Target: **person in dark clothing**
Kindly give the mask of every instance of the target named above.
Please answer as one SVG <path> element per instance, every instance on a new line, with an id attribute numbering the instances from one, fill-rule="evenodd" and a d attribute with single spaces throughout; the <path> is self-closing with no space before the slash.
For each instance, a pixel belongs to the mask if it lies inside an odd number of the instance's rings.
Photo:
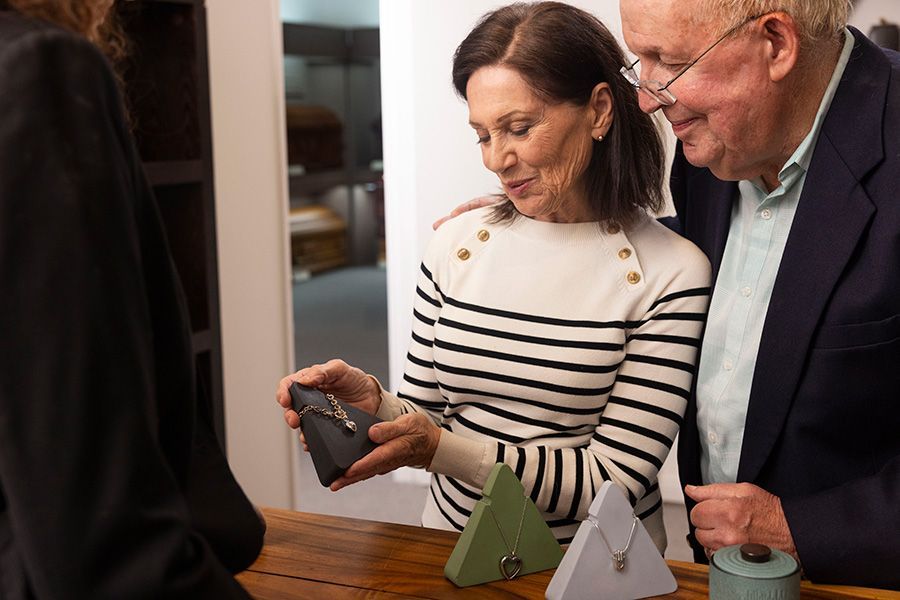
<path id="1" fill-rule="evenodd" d="M 234 479 L 213 434 L 207 409 L 197 404 L 193 359 L 184 301 L 154 199 L 129 132 L 116 77 L 101 49 L 114 48 L 105 39 L 111 0 L 0 0 L 0 417 L 0 598 L 248 598 L 231 574 L 250 565 L 261 549 L 264 524 Z"/>

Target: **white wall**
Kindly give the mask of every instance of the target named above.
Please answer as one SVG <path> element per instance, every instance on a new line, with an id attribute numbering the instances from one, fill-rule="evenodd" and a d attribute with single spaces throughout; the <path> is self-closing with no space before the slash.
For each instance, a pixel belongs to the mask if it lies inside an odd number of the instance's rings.
<path id="1" fill-rule="evenodd" d="M 274 400 L 274 385 L 293 368 L 293 332 L 289 270 L 289 241 L 286 222 L 287 192 L 281 24 L 278 0 L 207 0 L 219 266 L 226 428 L 229 461 L 241 485 L 256 504 L 286 508 L 291 506 L 291 448 L 289 431 Z"/>
<path id="2" fill-rule="evenodd" d="M 853 13 L 850 20 L 851 24 L 861 30 L 863 33 L 868 34 L 872 26 L 879 24 L 882 18 L 892 23 L 900 25 L 900 0 L 856 0 Z"/>

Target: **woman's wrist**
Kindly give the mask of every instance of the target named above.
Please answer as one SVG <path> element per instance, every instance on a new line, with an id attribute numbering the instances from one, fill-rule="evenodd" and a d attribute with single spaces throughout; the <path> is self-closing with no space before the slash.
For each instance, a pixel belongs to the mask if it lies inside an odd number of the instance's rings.
<path id="1" fill-rule="evenodd" d="M 426 453 L 426 460 L 423 466 L 424 469 L 429 470 L 434 459 L 436 453 L 439 446 L 442 433 L 442 429 L 432 422 L 429 422 L 431 426 L 431 430 L 429 432 L 429 446 Z"/>
<path id="2" fill-rule="evenodd" d="M 367 382 L 371 389 L 370 393 L 371 401 L 371 414 L 377 414 L 382 405 L 382 394 L 383 388 L 375 377 L 369 374 L 366 374 Z"/>
<path id="3" fill-rule="evenodd" d="M 434 452 L 427 467 L 428 472 L 444 474 L 479 488 L 483 487 L 490 472 L 496 461 L 496 444 L 476 441 L 445 430 L 441 429 Z"/>

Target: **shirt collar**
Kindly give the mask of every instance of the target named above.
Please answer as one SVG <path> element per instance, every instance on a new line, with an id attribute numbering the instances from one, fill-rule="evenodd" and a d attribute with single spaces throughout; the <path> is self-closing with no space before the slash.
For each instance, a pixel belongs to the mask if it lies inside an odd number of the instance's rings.
<path id="1" fill-rule="evenodd" d="M 792 185 L 808 170 L 812 157 L 822 126 L 851 55 L 855 40 L 849 29 L 844 28 L 844 42 L 840 56 L 821 101 L 812 126 L 809 132 L 782 168 L 778 176 L 782 186 L 786 188 Z M 757 188 L 764 189 L 761 179 L 757 178 L 751 181 Z"/>

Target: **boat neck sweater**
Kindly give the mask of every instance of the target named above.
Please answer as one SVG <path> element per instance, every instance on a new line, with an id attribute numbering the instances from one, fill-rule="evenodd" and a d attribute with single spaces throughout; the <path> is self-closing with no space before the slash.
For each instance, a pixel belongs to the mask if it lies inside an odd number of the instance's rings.
<path id="1" fill-rule="evenodd" d="M 603 480 L 611 480 L 624 491 L 661 553 L 666 545 L 657 475 L 677 434 L 689 396 L 697 352 L 709 297 L 710 267 L 703 252 L 647 215 L 626 231 L 596 223 L 547 223 L 523 217 L 498 224 L 490 224 L 491 206 L 463 214 L 440 227 L 427 249 L 418 276 L 411 341 L 403 380 L 396 395 L 383 391 L 378 416 L 388 421 L 412 411 L 427 414 L 443 431 L 428 470 L 433 473 L 422 521 L 426 527 L 462 530 L 493 466 L 502 461 L 511 467 L 561 543 L 570 542 Z"/>

